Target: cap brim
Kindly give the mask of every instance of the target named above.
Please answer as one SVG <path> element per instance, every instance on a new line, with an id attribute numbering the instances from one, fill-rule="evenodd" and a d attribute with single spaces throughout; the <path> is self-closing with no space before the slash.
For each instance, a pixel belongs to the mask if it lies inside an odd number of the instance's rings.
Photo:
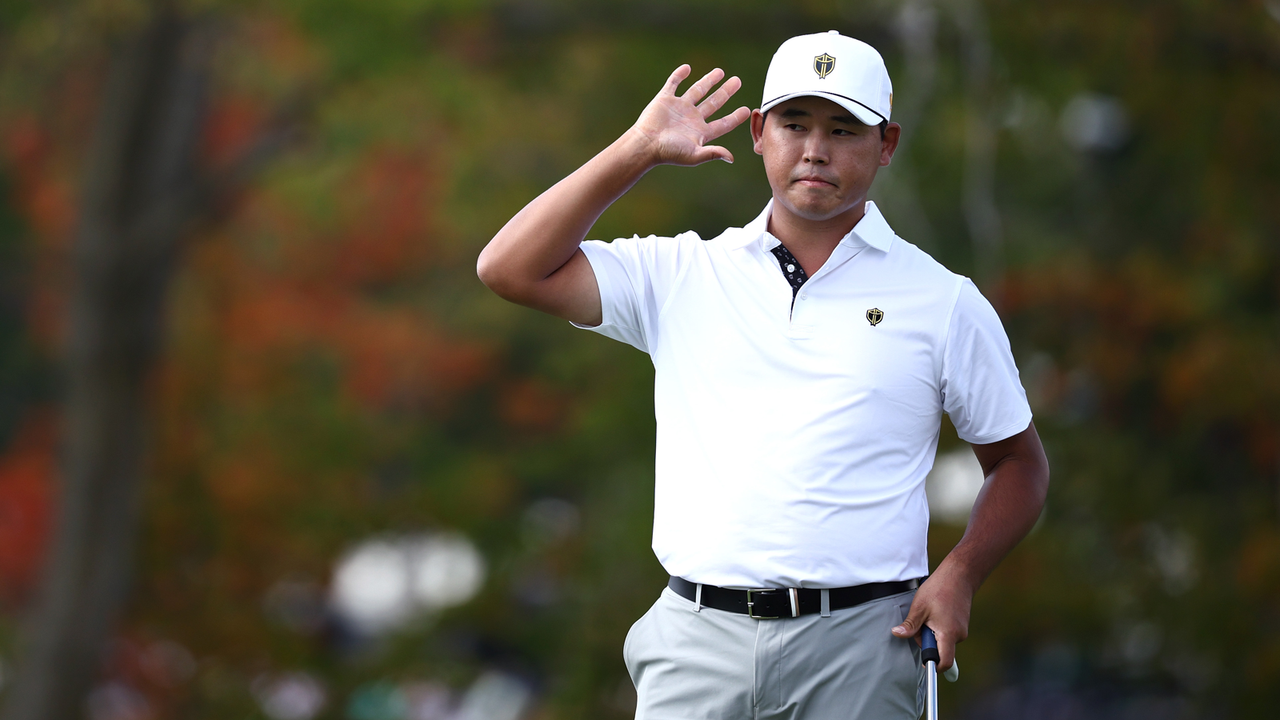
<path id="1" fill-rule="evenodd" d="M 886 122 L 887 118 L 880 115 L 866 106 L 853 99 L 839 94 L 822 91 L 801 91 L 780 96 L 769 101 L 761 106 L 761 111 L 766 112 L 773 107 L 785 101 L 799 97 L 811 96 L 823 98 L 834 102 L 849 111 L 863 123 L 870 126 L 878 126 L 881 122 Z"/>

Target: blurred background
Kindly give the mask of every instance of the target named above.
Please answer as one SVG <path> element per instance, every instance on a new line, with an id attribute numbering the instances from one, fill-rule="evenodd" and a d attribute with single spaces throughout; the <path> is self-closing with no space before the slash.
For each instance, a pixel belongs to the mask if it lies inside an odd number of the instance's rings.
<path id="1" fill-rule="evenodd" d="M 642 353 L 490 296 L 473 273 L 478 251 L 514 211 L 621 134 L 680 62 L 742 76 L 741 102 L 757 107 L 771 52 L 792 34 L 836 29 L 876 45 L 888 61 L 905 142 L 872 193 L 899 234 L 978 283 L 1004 319 L 1054 472 L 1043 520 L 978 593 L 959 684 L 943 684 L 943 716 L 951 718 L 1266 718 L 1280 699 L 1280 51 L 1280 0 L 1081 0 L 1070 3 L 957 0 L 757 2 L 753 0 L 196 0 L 177 2 L 6 0 L 0 7 L 0 700 L 5 720 L 223 718 L 394 720 L 628 719 L 636 702 L 620 656 L 624 636 L 666 581 L 650 550 L 653 456 L 652 365 Z M 744 127 L 724 139 L 738 163 L 655 170 L 600 219 L 591 237 L 718 231 L 753 219 L 770 193 Z M 961 537 L 981 473 L 945 419 L 937 466 L 929 481 L 933 563 Z"/>

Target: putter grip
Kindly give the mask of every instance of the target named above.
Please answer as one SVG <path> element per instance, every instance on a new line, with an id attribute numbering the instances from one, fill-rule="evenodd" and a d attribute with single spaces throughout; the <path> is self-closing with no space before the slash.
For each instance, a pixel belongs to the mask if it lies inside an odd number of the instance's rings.
<path id="1" fill-rule="evenodd" d="M 940 662 L 940 655 L 937 646 L 936 638 L 932 630 L 926 626 L 923 628 L 921 636 L 922 659 L 922 663 L 934 662 L 935 664 Z"/>

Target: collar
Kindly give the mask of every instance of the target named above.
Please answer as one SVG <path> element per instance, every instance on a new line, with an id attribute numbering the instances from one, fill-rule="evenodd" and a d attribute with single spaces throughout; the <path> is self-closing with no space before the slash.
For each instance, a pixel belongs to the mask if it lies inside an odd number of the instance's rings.
<path id="1" fill-rule="evenodd" d="M 896 236 L 874 202 L 868 201 L 865 206 L 863 218 L 841 239 L 840 244 L 852 247 L 869 246 L 883 252 L 889 251 Z M 762 250 L 769 251 L 781 242 L 766 230 L 773 203 L 772 197 L 757 217 L 743 227 L 741 235 L 734 247 L 743 247 L 754 241 L 760 242 Z"/>

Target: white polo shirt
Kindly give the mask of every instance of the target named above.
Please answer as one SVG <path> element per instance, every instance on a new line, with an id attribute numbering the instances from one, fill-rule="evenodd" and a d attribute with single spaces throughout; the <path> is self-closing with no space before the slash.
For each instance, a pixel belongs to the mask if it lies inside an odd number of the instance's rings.
<path id="1" fill-rule="evenodd" d="M 928 573 L 926 546 L 928 512 L 923 482 L 934 461 L 942 412 L 947 412 L 964 441 L 982 444 L 1003 440 L 1029 427 L 1031 414 L 1001 321 L 970 280 L 947 270 L 924 252 L 895 235 L 874 204 L 795 297 L 771 250 L 781 242 L 766 231 L 771 202 L 753 222 L 705 242 L 692 231 L 673 238 L 648 237 L 582 243 L 600 288 L 604 322 L 593 330 L 648 352 L 654 364 L 657 443 L 653 549 L 667 572 L 694 582 L 733 587 L 835 587 L 922 577 Z"/>

